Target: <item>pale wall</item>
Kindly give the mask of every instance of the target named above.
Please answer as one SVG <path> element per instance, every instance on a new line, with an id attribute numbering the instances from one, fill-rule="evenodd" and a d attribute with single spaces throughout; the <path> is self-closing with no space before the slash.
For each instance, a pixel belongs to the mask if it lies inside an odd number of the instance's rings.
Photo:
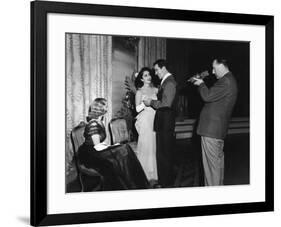
<path id="1" fill-rule="evenodd" d="M 135 54 L 133 51 L 129 51 L 123 48 L 115 43 L 114 38 L 113 41 L 113 46 L 112 67 L 112 109 L 113 117 L 120 109 L 122 105 L 122 98 L 124 98 L 126 91 L 124 83 L 126 75 L 127 76 L 131 76 L 136 67 L 137 62 L 135 58 Z"/>

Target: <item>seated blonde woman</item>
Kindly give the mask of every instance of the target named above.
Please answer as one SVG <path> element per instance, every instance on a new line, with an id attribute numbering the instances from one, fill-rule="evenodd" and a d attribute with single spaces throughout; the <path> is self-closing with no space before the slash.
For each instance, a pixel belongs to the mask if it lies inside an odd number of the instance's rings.
<path id="1" fill-rule="evenodd" d="M 148 188 L 149 184 L 144 172 L 134 152 L 129 145 L 125 144 L 117 146 L 110 146 L 101 150 L 99 146 L 105 139 L 106 135 L 105 127 L 102 122 L 102 118 L 107 111 L 106 99 L 99 98 L 94 100 L 94 102 L 90 104 L 87 122 L 84 133 L 85 141 L 78 149 L 78 157 L 80 164 L 83 164 L 87 168 L 96 170 L 102 177 L 101 178 L 100 187 L 94 187 L 97 188 L 101 188 L 101 190 L 112 190 L 135 189 L 141 189 Z M 91 185 L 91 178 L 89 177 L 86 183 L 86 184 Z M 85 187 L 90 191 L 91 191 L 91 187 Z"/>
<path id="2" fill-rule="evenodd" d="M 104 117 L 104 116 L 107 112 L 107 100 L 103 98 L 96 98 L 90 105 L 88 110 L 87 123 L 84 134 L 85 139 L 85 143 L 90 145 L 94 145 L 96 150 L 98 150 L 99 146 L 105 139 L 106 138 L 105 129 L 104 125 L 102 121 Z"/>

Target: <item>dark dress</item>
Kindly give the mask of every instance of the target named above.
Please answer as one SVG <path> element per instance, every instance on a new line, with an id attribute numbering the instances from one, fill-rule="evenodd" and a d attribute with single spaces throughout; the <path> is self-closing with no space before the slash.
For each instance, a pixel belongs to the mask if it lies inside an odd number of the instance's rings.
<path id="1" fill-rule="evenodd" d="M 79 163 L 88 169 L 93 169 L 97 174 L 94 176 L 89 175 L 91 174 L 82 173 L 82 178 L 84 186 L 87 189 L 84 191 L 93 191 L 96 189 L 105 191 L 112 190 L 137 189 L 144 189 L 149 187 L 149 184 L 144 172 L 134 152 L 128 144 L 124 144 L 115 146 L 111 146 L 104 150 L 100 151 L 96 151 L 93 145 L 86 142 L 79 147 L 78 152 L 78 157 Z M 102 132 L 101 127 L 97 130 L 90 129 L 86 127 L 85 132 Z M 90 137 L 92 133 L 84 133 L 85 141 L 89 141 L 88 137 Z"/>

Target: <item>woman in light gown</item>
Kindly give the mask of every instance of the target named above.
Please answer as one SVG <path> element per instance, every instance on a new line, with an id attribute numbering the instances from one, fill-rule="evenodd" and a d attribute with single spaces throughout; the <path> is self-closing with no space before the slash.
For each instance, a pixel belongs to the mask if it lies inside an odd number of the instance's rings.
<path id="1" fill-rule="evenodd" d="M 155 133 L 153 129 L 155 113 L 154 109 L 150 107 L 146 107 L 142 101 L 146 98 L 150 98 L 156 100 L 157 96 L 158 89 L 153 85 L 152 80 L 152 73 L 150 68 L 145 67 L 140 70 L 135 81 L 135 85 L 137 89 L 136 96 L 135 95 L 136 110 L 138 113 L 136 120 L 135 126 L 138 133 L 138 140 L 136 153 L 139 160 L 148 179 L 152 185 L 157 183 L 158 176 L 157 175 L 156 150 L 156 137 Z"/>

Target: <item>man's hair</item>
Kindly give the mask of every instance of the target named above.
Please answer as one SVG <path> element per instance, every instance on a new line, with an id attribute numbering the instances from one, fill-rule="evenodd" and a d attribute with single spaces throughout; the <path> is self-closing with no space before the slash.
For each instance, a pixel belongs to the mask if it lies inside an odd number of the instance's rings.
<path id="1" fill-rule="evenodd" d="M 217 57 L 213 59 L 217 61 L 216 62 L 219 64 L 223 64 L 225 67 L 229 68 L 229 64 L 227 59 L 221 57 Z"/>
<path id="2" fill-rule="evenodd" d="M 167 70 L 168 68 L 168 64 L 166 60 L 164 59 L 159 59 L 153 63 L 153 67 L 154 66 L 157 64 L 161 69 L 164 65 L 165 66 Z"/>

